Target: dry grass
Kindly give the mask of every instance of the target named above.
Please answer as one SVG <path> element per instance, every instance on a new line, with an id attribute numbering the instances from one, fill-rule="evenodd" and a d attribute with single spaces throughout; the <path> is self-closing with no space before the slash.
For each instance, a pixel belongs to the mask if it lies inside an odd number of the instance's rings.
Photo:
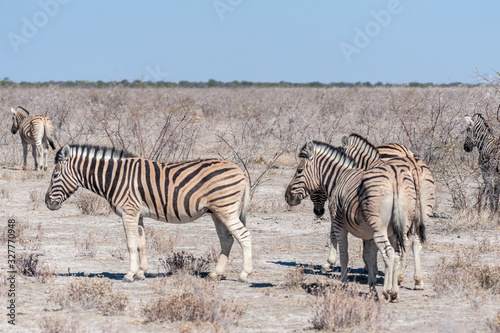
<path id="1" fill-rule="evenodd" d="M 31 223 L 27 225 L 22 233 L 22 237 L 19 237 L 19 243 L 23 245 L 27 250 L 32 251 L 37 251 L 41 249 L 43 245 L 45 238 L 45 231 L 41 222 L 34 227 Z"/>
<path id="2" fill-rule="evenodd" d="M 75 239 L 75 246 L 77 250 L 80 255 L 92 258 L 95 257 L 96 254 L 98 250 L 98 242 L 94 232 L 89 232 L 84 238 L 80 239 Z"/>
<path id="3" fill-rule="evenodd" d="M 237 326 L 239 320 L 244 312 L 243 308 L 237 304 L 234 300 L 223 299 L 220 295 L 215 284 L 200 278 L 190 275 L 185 272 L 181 272 L 168 278 L 158 279 L 152 285 L 153 289 L 162 296 L 156 299 L 142 309 L 142 314 L 146 320 L 152 322 L 156 321 L 187 322 L 191 322 L 199 326 L 198 330 L 203 331 L 213 330 L 217 332 L 229 332 L 232 327 Z"/>
<path id="4" fill-rule="evenodd" d="M 488 321 L 488 326 L 490 329 L 492 333 L 500 333 L 500 311 L 499 311 L 494 318 Z"/>
<path id="5" fill-rule="evenodd" d="M 76 205 L 83 215 L 89 215 L 93 216 L 102 215 L 109 215 L 112 211 L 108 202 L 103 198 L 91 192 L 84 190 L 82 190 L 75 193 Z"/>
<path id="6" fill-rule="evenodd" d="M 41 283 L 45 283 L 51 280 L 55 275 L 55 270 L 46 264 L 41 261 L 38 254 L 34 253 L 16 253 L 16 264 L 17 272 L 25 276 L 29 277 L 33 277 L 36 282 Z"/>
<path id="7" fill-rule="evenodd" d="M 496 247 L 489 242 L 483 241 L 471 247 L 462 247 L 456 251 L 455 255 L 451 258 L 442 257 L 434 269 L 431 278 L 434 289 L 439 296 L 452 295 L 457 298 L 461 299 L 465 297 L 473 309 L 478 309 L 484 304 L 486 296 L 500 294 L 500 266 L 494 263 L 490 263 L 483 259 L 483 254 L 491 254 L 497 251 Z"/>
<path id="8" fill-rule="evenodd" d="M 51 295 L 51 301 L 57 304 L 63 309 L 67 309 L 76 310 L 81 309 L 85 310 L 96 309 L 105 315 L 113 315 L 122 313 L 126 307 L 128 302 L 128 296 L 123 290 L 113 291 L 113 281 L 103 278 L 86 278 L 76 278 L 65 288 L 57 291 L 53 291 Z"/>
<path id="9" fill-rule="evenodd" d="M 346 284 L 336 283 L 336 284 L 325 286 L 317 290 L 318 294 L 311 299 L 311 307 L 313 312 L 313 316 L 311 320 L 314 329 L 321 330 L 335 331 L 356 328 L 362 328 L 366 330 L 382 330 L 381 323 L 388 322 L 389 316 L 385 314 L 384 305 L 376 300 L 373 295 L 364 295 L 360 294 L 358 285 L 354 284 Z"/>
<path id="10" fill-rule="evenodd" d="M 291 269 L 288 270 L 285 275 L 285 287 L 289 289 L 294 289 L 303 288 L 304 286 L 305 280 L 306 280 L 304 272 L 304 267 L 300 266 L 296 266 Z"/>
<path id="11" fill-rule="evenodd" d="M 146 241 L 146 248 L 149 253 L 164 255 L 168 253 L 173 253 L 178 242 L 178 233 L 172 234 L 168 232 L 165 228 L 157 227 L 145 227 Z"/>
<path id="12" fill-rule="evenodd" d="M 208 270 L 210 265 L 214 260 L 214 259 L 210 252 L 203 256 L 198 258 L 195 257 L 191 254 L 182 251 L 180 252 L 175 252 L 171 255 L 163 258 L 159 258 L 160 263 L 166 272 L 174 274 L 183 271 L 193 274 L 199 275 L 200 273 Z"/>
<path id="13" fill-rule="evenodd" d="M 42 333 L 69 333 L 86 332 L 82 328 L 80 322 L 73 319 L 69 319 L 67 316 L 57 315 L 44 315 L 37 325 Z"/>

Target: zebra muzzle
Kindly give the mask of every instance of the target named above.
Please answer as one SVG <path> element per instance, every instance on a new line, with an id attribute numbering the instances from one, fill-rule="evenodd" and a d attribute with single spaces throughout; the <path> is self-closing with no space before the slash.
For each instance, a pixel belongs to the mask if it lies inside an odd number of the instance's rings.
<path id="1" fill-rule="evenodd" d="M 53 210 L 57 210 L 61 208 L 61 204 L 56 202 L 51 201 L 50 197 L 48 192 L 47 191 L 45 198 L 45 202 L 48 209 Z"/>

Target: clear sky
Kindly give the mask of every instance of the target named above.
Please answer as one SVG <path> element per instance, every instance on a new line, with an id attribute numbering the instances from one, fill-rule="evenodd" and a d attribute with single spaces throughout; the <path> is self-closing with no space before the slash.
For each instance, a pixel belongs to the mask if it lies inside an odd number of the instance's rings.
<path id="1" fill-rule="evenodd" d="M 271 82 L 365 82 L 402 83 L 414 81 L 440 83 L 459 82 L 476 83 L 474 71 L 484 74 L 500 70 L 500 0 L 475 1 L 397 0 L 370 1 L 328 0 L 176 0 L 137 1 L 121 0 L 0 0 L 0 79 L 7 77 L 14 81 L 85 80 L 118 81 L 122 80 L 205 81 L 212 79 L 226 82 L 236 80 Z"/>

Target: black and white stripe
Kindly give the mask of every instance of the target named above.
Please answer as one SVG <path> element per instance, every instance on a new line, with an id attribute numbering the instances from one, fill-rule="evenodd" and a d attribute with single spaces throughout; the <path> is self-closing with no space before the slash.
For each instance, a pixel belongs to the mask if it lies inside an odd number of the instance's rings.
<path id="1" fill-rule="evenodd" d="M 490 127 L 481 114 L 477 113 L 472 117 L 465 116 L 467 126 L 466 136 L 463 149 L 467 152 L 471 152 L 475 146 L 479 150 L 478 163 L 482 172 L 484 182 L 490 205 L 490 210 L 494 212 L 498 211 L 500 192 L 500 139 L 495 138 Z"/>
<path id="2" fill-rule="evenodd" d="M 57 152 L 55 162 L 56 166 L 45 199 L 47 207 L 52 210 L 59 209 L 64 201 L 81 186 L 103 197 L 109 202 L 114 212 L 122 217 L 124 225 L 130 257 L 130 271 L 125 275 L 125 280 L 133 280 L 134 276 L 144 279 L 144 273 L 147 269 L 143 217 L 147 217 L 171 223 L 185 223 L 194 221 L 206 213 L 211 213 L 221 244 L 221 253 L 215 271 L 210 275 L 214 278 L 223 275 L 234 238 L 240 243 L 243 251 L 243 270 L 240 275 L 240 280 L 245 280 L 252 271 L 251 248 L 251 235 L 245 226 L 245 215 L 249 201 L 249 191 L 248 182 L 241 168 L 230 162 L 219 159 L 212 159 L 167 163 L 136 157 L 125 152 L 107 148 L 88 146 L 66 146 Z M 139 251 L 140 268 L 137 264 Z"/>
<path id="3" fill-rule="evenodd" d="M 18 131 L 21 138 L 23 149 L 23 169 L 26 169 L 27 165 L 27 146 L 31 144 L 35 166 L 34 170 L 42 169 L 47 170 L 48 153 L 49 145 L 53 149 L 55 149 L 55 145 L 53 141 L 53 126 L 51 120 L 47 117 L 42 115 L 30 116 L 28 111 L 19 106 L 15 109 L 11 108 L 12 116 L 12 123 L 11 132 L 15 135 Z"/>
<path id="4" fill-rule="evenodd" d="M 414 187 L 411 170 L 406 166 L 391 165 L 383 163 L 368 170 L 356 169 L 356 163 L 340 149 L 321 142 L 309 141 L 302 149 L 299 156 L 301 159 L 295 175 L 287 188 L 285 198 L 288 204 L 297 205 L 308 195 L 322 188 L 326 191 L 329 201 L 329 208 L 332 220 L 332 245 L 330 249 L 329 264 L 336 262 L 336 246 L 338 241 L 341 266 L 341 279 L 345 282 L 347 278 L 348 253 L 347 248 L 347 233 L 351 234 L 366 241 L 375 240 L 367 243 L 375 245 L 365 251 L 365 261 L 370 263 L 368 269 L 370 286 L 374 288 L 376 282 L 373 264 L 376 262 L 376 249 L 381 251 L 385 266 L 384 295 L 392 300 L 398 299 L 397 270 L 400 249 L 404 247 L 404 236 L 410 229 L 413 216 L 408 216 L 408 212 L 415 212 L 408 209 L 412 204 L 411 199 L 404 195 L 411 190 L 404 187 Z"/>

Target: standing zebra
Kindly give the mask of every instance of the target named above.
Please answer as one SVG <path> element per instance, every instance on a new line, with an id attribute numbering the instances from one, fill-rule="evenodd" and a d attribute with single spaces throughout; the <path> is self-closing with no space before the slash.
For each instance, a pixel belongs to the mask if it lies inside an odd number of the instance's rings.
<path id="1" fill-rule="evenodd" d="M 47 117 L 42 115 L 30 116 L 28 111 L 22 107 L 19 106 L 15 109 L 11 108 L 12 116 L 12 124 L 11 131 L 13 135 L 19 132 L 22 141 L 23 151 L 23 170 L 25 170 L 27 166 L 27 145 L 31 145 L 35 166 L 34 170 L 42 169 L 47 170 L 48 153 L 49 145 L 53 149 L 55 149 L 55 145 L 52 138 L 53 134 L 53 126 L 51 120 Z"/>
<path id="2" fill-rule="evenodd" d="M 481 169 L 484 182 L 490 203 L 490 209 L 492 213 L 498 210 L 500 191 L 500 140 L 493 137 L 490 127 L 481 114 L 477 113 L 472 117 L 465 116 L 465 120 L 468 125 L 463 149 L 467 152 L 471 152 L 475 146 L 479 150 L 478 163 Z"/>
<path id="3" fill-rule="evenodd" d="M 345 153 L 359 161 L 359 166 L 364 169 L 368 169 L 386 161 L 387 163 L 396 164 L 407 163 L 412 171 L 415 184 L 415 193 L 410 193 L 407 195 L 414 195 L 416 202 L 416 210 L 415 219 L 423 219 L 423 222 L 414 221 L 411 232 L 409 236 L 414 236 L 411 244 L 411 248 L 414 254 L 414 289 L 419 290 L 423 290 L 423 283 L 420 264 L 420 254 L 422 247 L 422 243 L 426 240 L 420 238 L 419 235 L 425 235 L 425 218 L 431 216 L 434 205 L 434 181 L 431 173 L 426 164 L 422 161 L 416 158 L 412 152 L 403 145 L 394 143 L 384 145 L 376 148 L 364 138 L 356 134 L 352 134 L 349 136 L 344 136 L 342 140 L 343 146 Z M 404 272 L 407 265 L 407 258 L 409 241 L 408 237 L 405 237 L 406 242 L 405 249 L 402 254 L 402 261 L 399 272 L 398 279 L 398 283 L 402 283 L 404 276 Z M 424 230 L 414 230 L 418 226 Z"/>
<path id="4" fill-rule="evenodd" d="M 328 196 L 332 225 L 332 242 L 339 242 L 339 250 L 341 266 L 341 279 L 344 283 L 347 278 L 347 265 L 348 261 L 347 242 L 348 233 L 367 241 L 374 239 L 374 242 L 365 242 L 365 246 L 373 243 L 382 254 L 385 266 L 385 275 L 383 291 L 384 296 L 394 301 L 398 300 L 397 268 L 400 250 L 404 248 L 404 235 L 409 231 L 415 210 L 408 207 L 415 207 L 415 199 L 405 194 L 411 192 L 405 187 L 414 188 L 411 170 L 405 165 L 398 167 L 384 163 L 368 170 L 356 169 L 356 163 L 340 149 L 318 141 L 308 141 L 301 150 L 299 166 L 286 191 L 285 199 L 290 206 L 298 205 L 305 197 L 321 188 L 325 190 Z M 368 264 L 369 286 L 374 290 L 376 282 L 374 267 L 376 260 L 376 253 L 371 245 L 364 253 L 365 260 Z M 332 255 L 336 256 L 336 249 L 331 246 L 329 262 L 331 262 Z"/>
<path id="5" fill-rule="evenodd" d="M 238 279 L 245 282 L 252 271 L 251 234 L 245 226 L 245 216 L 249 202 L 249 185 L 244 173 L 236 164 L 220 159 L 197 160 L 173 163 L 163 163 L 134 156 L 124 152 L 108 148 L 89 146 L 72 146 L 66 145 L 57 152 L 55 160 L 55 167 L 45 199 L 47 207 L 52 210 L 58 210 L 64 201 L 76 191 L 79 187 L 83 187 L 107 199 L 115 213 L 122 217 L 130 259 L 130 269 L 123 279 L 132 282 L 134 278 L 145 279 L 144 274 L 148 268 L 145 250 L 145 238 L 143 217 L 149 217 L 161 221 L 173 223 L 185 223 L 194 221 L 206 213 L 210 213 L 214 222 L 221 245 L 221 252 L 215 271 L 209 275 L 215 279 L 223 275 L 234 238 L 239 242 L 243 253 L 243 269 Z M 139 258 L 140 267 L 137 262 Z"/>

